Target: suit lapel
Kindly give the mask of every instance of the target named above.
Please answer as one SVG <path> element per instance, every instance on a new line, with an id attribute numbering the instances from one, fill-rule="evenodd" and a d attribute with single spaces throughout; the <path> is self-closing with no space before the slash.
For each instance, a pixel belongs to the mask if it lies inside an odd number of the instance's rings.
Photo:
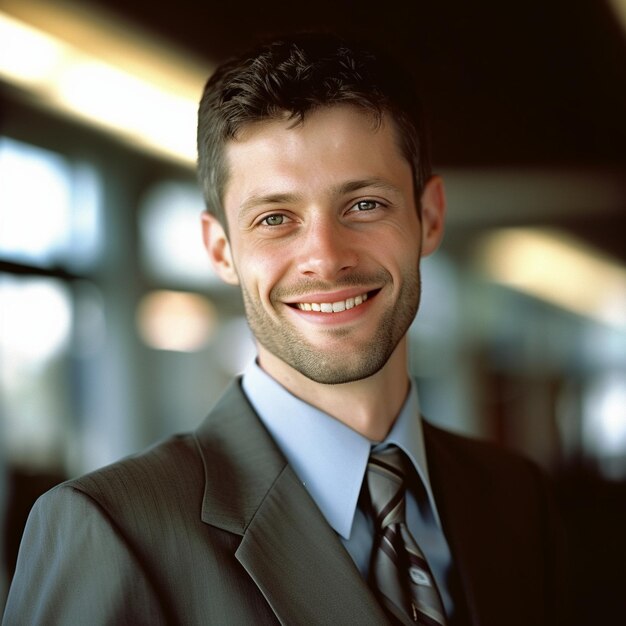
<path id="1" fill-rule="evenodd" d="M 497 529 L 492 529 L 493 521 L 488 518 L 493 507 L 483 499 L 482 491 L 476 488 L 477 484 L 485 485 L 485 477 L 477 479 L 471 468 L 461 460 L 445 439 L 455 437 L 424 422 L 424 435 L 431 482 L 445 535 L 452 553 L 460 581 L 460 592 L 467 608 L 469 621 L 474 626 L 489 623 L 493 608 L 497 603 L 497 585 L 486 564 L 499 560 L 486 552 L 494 545 Z"/>
<path id="2" fill-rule="evenodd" d="M 381 609 L 336 535 L 282 456 L 247 402 L 236 382 L 230 388 L 198 432 L 197 436 L 206 471 L 206 483 L 202 514 L 204 522 L 243 536 L 236 556 L 265 597 L 282 624 L 303 623 L 309 624 L 356 623 L 375 626 L 387 623 Z"/>
<path id="3" fill-rule="evenodd" d="M 463 471 L 457 468 L 458 461 L 449 452 L 440 439 L 440 431 L 426 422 L 423 422 L 424 437 L 431 484 L 445 535 L 452 553 L 461 584 L 461 592 L 468 611 L 468 617 L 472 625 L 478 626 L 480 622 L 475 601 L 473 555 L 467 551 L 468 541 L 473 541 L 467 525 L 468 511 L 474 511 L 476 504 L 471 502 L 464 481 Z"/>
<path id="4" fill-rule="evenodd" d="M 350 557 L 291 469 L 287 467 L 278 478 L 251 523 L 236 555 L 262 591 L 278 617 L 283 624 L 303 623 L 307 624 L 352 623 L 378 625 L 387 623 L 380 608 L 362 579 Z"/>

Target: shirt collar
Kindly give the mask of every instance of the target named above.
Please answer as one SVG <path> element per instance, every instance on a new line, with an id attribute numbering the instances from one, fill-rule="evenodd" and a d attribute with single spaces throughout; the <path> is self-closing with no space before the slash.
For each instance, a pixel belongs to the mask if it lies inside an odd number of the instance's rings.
<path id="1" fill-rule="evenodd" d="M 297 475 L 331 526 L 345 539 L 349 538 L 372 442 L 346 425 L 293 395 L 253 362 L 243 373 L 242 387 L 252 406 Z M 393 443 L 403 449 L 412 462 L 425 485 L 433 509 L 438 520 L 429 482 L 416 387 L 412 382 L 407 399 L 387 438 L 378 447 Z"/>
<path id="2" fill-rule="evenodd" d="M 384 441 L 372 447 L 380 449 L 392 444 L 402 449 L 413 465 L 419 476 L 424 486 L 437 524 L 441 527 L 440 521 L 431 487 L 425 448 L 422 422 L 417 391 L 415 383 L 411 380 L 409 392 L 402 408 L 390 431 Z"/>

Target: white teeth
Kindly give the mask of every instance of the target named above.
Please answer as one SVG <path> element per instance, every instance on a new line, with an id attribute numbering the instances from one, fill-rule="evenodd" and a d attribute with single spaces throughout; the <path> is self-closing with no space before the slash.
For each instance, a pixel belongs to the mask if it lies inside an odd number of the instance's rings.
<path id="1" fill-rule="evenodd" d="M 327 313 L 341 312 L 358 306 L 367 300 L 367 293 L 341 301 L 330 303 L 298 303 L 298 309 L 305 311 L 311 311 Z"/>

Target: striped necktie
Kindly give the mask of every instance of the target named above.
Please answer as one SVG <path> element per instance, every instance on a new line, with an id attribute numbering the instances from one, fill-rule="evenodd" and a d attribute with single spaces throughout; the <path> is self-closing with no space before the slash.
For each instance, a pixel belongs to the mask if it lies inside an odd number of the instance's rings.
<path id="1" fill-rule="evenodd" d="M 402 452 L 396 446 L 391 446 L 378 453 L 372 453 L 369 459 L 366 479 L 375 525 L 375 535 L 370 572 L 371 581 L 380 601 L 390 616 L 401 624 L 431 626 L 441 626 L 446 624 L 445 614 L 436 584 L 424 555 L 409 531 L 405 519 L 405 473 L 406 461 Z"/>

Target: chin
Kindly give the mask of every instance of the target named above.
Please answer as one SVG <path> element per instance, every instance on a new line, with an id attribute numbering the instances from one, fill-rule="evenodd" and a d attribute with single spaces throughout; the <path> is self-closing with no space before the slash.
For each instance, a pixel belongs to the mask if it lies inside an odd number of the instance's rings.
<path id="1" fill-rule="evenodd" d="M 359 364 L 352 363 L 343 365 L 334 362 L 331 366 L 326 359 L 317 359 L 309 358 L 304 362 L 300 361 L 289 364 L 303 376 L 317 383 L 329 385 L 337 385 L 350 383 L 366 379 L 378 373 L 384 366 L 389 357 L 374 360 L 370 358 Z"/>

